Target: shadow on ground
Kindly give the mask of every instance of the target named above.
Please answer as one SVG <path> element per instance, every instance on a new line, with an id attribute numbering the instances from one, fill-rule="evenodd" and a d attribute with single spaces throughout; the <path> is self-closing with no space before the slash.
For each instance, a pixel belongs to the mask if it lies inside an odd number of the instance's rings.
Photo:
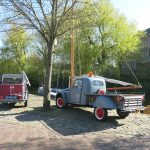
<path id="1" fill-rule="evenodd" d="M 0 104 L 0 111 L 8 111 L 15 108 L 23 108 L 25 106 L 13 106 L 9 104 Z M 1 114 L 0 113 L 0 115 L 1 115 Z"/>
<path id="2" fill-rule="evenodd" d="M 122 126 L 122 124 L 117 124 L 119 123 L 115 120 L 119 118 L 115 116 L 114 117 L 112 116 L 108 117 L 107 121 L 103 122 L 98 122 L 95 118 L 92 112 L 91 112 L 78 108 L 59 109 L 54 106 L 53 106 L 50 112 L 44 112 L 43 113 L 42 108 L 35 108 L 31 111 L 25 111 L 17 115 L 16 118 L 19 121 L 24 122 L 35 121 L 39 121 L 45 124 L 54 130 L 58 133 L 65 136 L 71 135 L 75 135 L 84 133 L 100 131 L 105 130 L 111 128 L 116 128 L 120 126 Z"/>
<path id="3" fill-rule="evenodd" d="M 7 111 L 12 109 L 12 107 L 11 107 L 7 104 L 0 104 L 0 111 Z"/>
<path id="4" fill-rule="evenodd" d="M 84 134 L 85 133 L 100 131 L 106 130 L 112 128 L 116 128 L 123 125 L 118 123 L 117 119 L 120 119 L 116 116 L 109 116 L 106 122 L 98 122 L 95 118 L 93 112 L 87 111 L 87 110 L 83 108 L 73 107 L 75 108 L 69 107 L 66 109 L 59 109 L 54 105 L 51 106 L 51 110 L 46 112 L 44 112 L 41 106 L 42 99 L 41 97 L 41 101 L 38 96 L 38 100 L 34 95 L 35 99 L 31 100 L 30 104 L 28 108 L 24 108 L 21 106 L 16 106 L 15 105 L 14 110 L 10 110 L 13 108 L 9 106 L 4 104 L 1 106 L 0 104 L 0 117 L 13 116 L 19 121 L 22 122 L 27 122 L 38 121 L 42 123 L 46 126 L 51 128 L 58 133 L 65 136 L 72 135 Z M 37 103 L 41 105 L 39 108 L 37 105 Z"/>
<path id="5" fill-rule="evenodd" d="M 7 104 L 3 103 L 5 104 L 0 104 L 0 111 L 8 111 L 15 108 L 26 108 L 22 105 L 17 106 L 19 105 L 16 106 L 13 106 L 9 104 L 5 103 Z M 1 117 L 3 114 L 0 114 Z M 10 113 L 9 115 L 11 115 Z M 13 113 L 13 115 L 14 115 L 14 114 Z"/>

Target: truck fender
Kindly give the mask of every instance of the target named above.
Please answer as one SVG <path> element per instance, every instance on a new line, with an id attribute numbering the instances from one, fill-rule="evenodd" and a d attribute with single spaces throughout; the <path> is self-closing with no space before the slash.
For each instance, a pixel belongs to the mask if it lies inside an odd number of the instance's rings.
<path id="1" fill-rule="evenodd" d="M 58 97 L 62 97 L 66 105 L 67 101 L 64 91 L 63 93 L 63 91 L 59 93 L 57 93 L 56 97 L 56 101 Z"/>
<path id="2" fill-rule="evenodd" d="M 114 102 L 112 97 L 103 95 L 99 95 L 101 96 L 97 96 L 97 97 L 94 103 L 93 102 L 93 107 L 99 107 L 109 109 L 116 109 L 118 107 L 116 103 Z"/>

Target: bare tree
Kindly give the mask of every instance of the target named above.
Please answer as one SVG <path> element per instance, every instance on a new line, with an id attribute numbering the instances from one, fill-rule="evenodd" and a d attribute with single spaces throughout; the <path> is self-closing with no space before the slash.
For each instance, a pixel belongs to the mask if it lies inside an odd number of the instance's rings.
<path id="1" fill-rule="evenodd" d="M 0 5 L 2 7 L 8 12 L 5 16 L 1 22 L 6 22 L 9 24 L 15 23 L 16 25 L 25 27 L 27 28 L 36 30 L 43 38 L 47 46 L 46 64 L 45 66 L 46 70 L 45 85 L 45 90 L 43 104 L 43 108 L 48 109 L 49 109 L 50 105 L 50 94 L 49 90 L 51 85 L 51 75 L 52 73 L 51 68 L 52 64 L 51 62 L 54 43 L 56 37 L 61 35 L 68 31 L 71 28 L 70 23 L 73 17 L 72 16 L 72 10 L 78 2 L 78 0 L 1 0 Z"/>

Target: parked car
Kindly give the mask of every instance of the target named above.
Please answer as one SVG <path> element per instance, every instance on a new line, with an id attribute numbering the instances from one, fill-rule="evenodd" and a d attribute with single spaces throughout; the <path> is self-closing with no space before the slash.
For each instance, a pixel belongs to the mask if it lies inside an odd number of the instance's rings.
<path id="1" fill-rule="evenodd" d="M 0 103 L 6 103 L 12 106 L 13 106 L 17 103 L 19 103 L 23 102 L 25 107 L 27 107 L 28 95 L 28 89 L 27 85 L 31 86 L 29 81 L 25 73 L 24 72 L 21 74 L 4 74 L 1 76 L 0 91 Z"/>
<path id="2" fill-rule="evenodd" d="M 57 93 L 61 92 L 63 90 L 56 88 L 51 88 L 50 92 L 51 98 L 52 99 L 54 99 L 55 100 Z"/>
<path id="3" fill-rule="evenodd" d="M 38 89 L 38 94 L 39 96 L 43 96 L 44 92 L 44 87 L 43 86 L 39 86 Z"/>
<path id="4" fill-rule="evenodd" d="M 51 88 L 50 91 L 51 99 L 55 99 L 57 93 L 61 92 L 61 89 L 55 88 Z M 43 96 L 44 94 L 44 87 L 42 86 L 41 85 L 38 89 L 38 95 Z"/>

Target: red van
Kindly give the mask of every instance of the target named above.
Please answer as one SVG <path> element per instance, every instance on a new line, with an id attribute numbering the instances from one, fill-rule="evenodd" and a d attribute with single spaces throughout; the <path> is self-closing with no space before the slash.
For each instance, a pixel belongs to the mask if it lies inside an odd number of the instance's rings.
<path id="1" fill-rule="evenodd" d="M 25 73 L 24 72 L 21 74 L 3 74 L 1 78 L 0 89 L 0 103 L 7 103 L 11 105 L 12 106 L 13 106 L 18 102 L 23 102 L 25 107 L 27 107 L 28 94 L 28 90 L 27 85 L 31 86 L 30 85 L 30 83 Z"/>

